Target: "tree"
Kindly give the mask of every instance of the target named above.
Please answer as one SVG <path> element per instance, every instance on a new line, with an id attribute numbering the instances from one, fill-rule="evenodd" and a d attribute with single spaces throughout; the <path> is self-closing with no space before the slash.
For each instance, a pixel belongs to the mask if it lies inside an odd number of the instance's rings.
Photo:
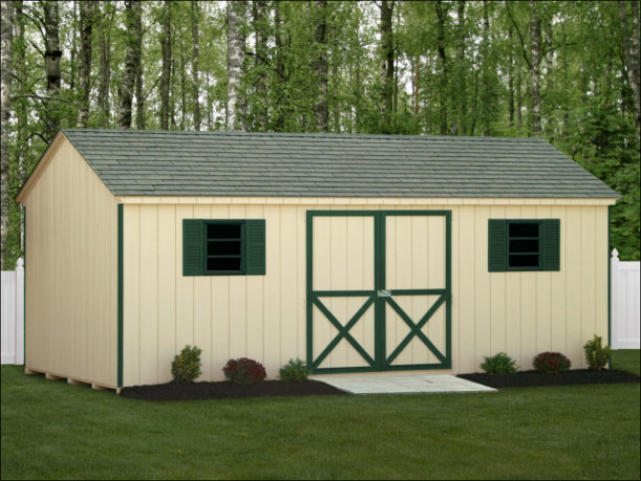
<path id="1" fill-rule="evenodd" d="M 165 0 L 162 16 L 162 31 L 161 40 L 162 62 L 162 70 L 160 84 L 160 129 L 169 130 L 170 110 L 170 90 L 172 75 L 172 45 L 171 0 Z M 171 114 L 173 115 L 173 109 Z"/>
<path id="2" fill-rule="evenodd" d="M 136 82 L 139 76 L 137 69 L 140 69 L 140 48 L 142 32 L 141 31 L 141 2 L 133 0 L 126 0 L 125 5 L 126 27 L 126 55 L 124 77 L 120 85 L 120 112 L 119 125 L 123 128 L 130 128 L 132 123 L 132 107 L 134 91 L 136 86 Z M 138 102 L 142 101 L 139 97 Z"/>
<path id="3" fill-rule="evenodd" d="M 13 30 L 13 3 L 2 1 L 1 6 L 1 31 L 0 35 L 1 49 L 1 118 L 2 122 L 0 138 L 1 146 L 0 171 L 1 211 L 1 248 L 0 257 L 2 264 L 2 270 L 4 270 L 7 246 L 7 239 L 9 232 L 9 206 L 12 201 L 9 197 L 9 126 L 11 103 L 12 66 L 11 57 Z"/>
<path id="4" fill-rule="evenodd" d="M 47 83 L 47 101 L 44 110 L 45 131 L 44 136 L 47 141 L 51 141 L 60 128 L 61 108 L 59 96 L 61 85 L 61 74 L 60 65 L 62 54 L 60 47 L 59 30 L 60 23 L 58 2 L 51 0 L 43 0 L 42 5 L 44 16 L 44 30 L 45 50 L 44 54 Z"/>
<path id="5" fill-rule="evenodd" d="M 91 83 L 92 47 L 92 36 L 93 26 L 95 19 L 95 12 L 96 4 L 92 2 L 80 2 L 80 28 L 81 32 L 80 63 L 79 73 L 80 89 L 80 105 L 78 122 L 83 127 L 87 127 L 90 107 L 89 101 L 90 97 Z"/>
<path id="6" fill-rule="evenodd" d="M 227 46 L 228 50 L 227 59 L 227 71 L 228 77 L 227 81 L 226 128 L 230 130 L 242 130 L 242 122 L 239 115 L 239 92 L 241 80 L 242 66 L 244 60 L 245 40 L 243 30 L 243 26 L 246 9 L 246 4 L 244 0 L 227 3 L 227 19 L 228 25 Z"/>
<path id="7" fill-rule="evenodd" d="M 316 21 L 314 37 L 316 51 L 317 51 L 313 68 L 317 77 L 319 86 L 316 100 L 314 108 L 318 130 L 323 131 L 328 131 L 329 120 L 328 97 L 328 74 L 327 41 L 327 18 L 328 6 L 326 0 L 316 0 Z M 388 2 L 383 1 L 384 4 Z"/>
<path id="8" fill-rule="evenodd" d="M 192 44 L 191 71 L 192 69 L 192 88 L 193 118 L 194 128 L 197 132 L 200 130 L 201 120 L 201 115 L 199 95 L 200 91 L 199 84 L 199 29 L 200 11 L 197 0 L 191 0 L 191 22 Z"/>

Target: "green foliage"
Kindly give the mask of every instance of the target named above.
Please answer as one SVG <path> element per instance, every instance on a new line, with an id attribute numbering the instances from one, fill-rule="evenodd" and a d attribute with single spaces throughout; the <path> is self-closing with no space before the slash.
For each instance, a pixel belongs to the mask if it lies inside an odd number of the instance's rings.
<path id="1" fill-rule="evenodd" d="M 174 382 L 181 383 L 192 383 L 201 373 L 201 361 L 200 357 L 202 350 L 195 346 L 186 345 L 183 349 L 180 354 L 176 355 L 173 360 L 171 370 Z"/>
<path id="2" fill-rule="evenodd" d="M 290 359 L 288 363 L 280 369 L 279 374 L 281 380 L 288 382 L 303 382 L 307 380 L 309 375 L 309 370 L 306 365 L 303 361 L 297 358 L 296 360 Z"/>
<path id="3" fill-rule="evenodd" d="M 230 359 L 226 364 L 223 369 L 226 378 L 234 383 L 241 384 L 253 384 L 258 383 L 264 380 L 266 376 L 266 372 L 264 366 L 256 361 L 248 358 L 239 358 L 237 359 Z"/>
<path id="4" fill-rule="evenodd" d="M 557 352 L 544 352 L 537 355 L 534 359 L 533 366 L 537 371 L 545 373 L 550 373 L 554 374 L 569 370 L 571 366 L 571 361 L 561 353 Z"/>
<path id="5" fill-rule="evenodd" d="M 603 370 L 610 359 L 611 354 L 611 350 L 609 346 L 602 346 L 602 339 L 600 336 L 594 335 L 593 339 L 585 343 L 584 350 L 587 362 L 590 369 L 595 370 Z"/>
<path id="6" fill-rule="evenodd" d="M 484 357 L 484 362 L 480 366 L 487 374 L 511 374 L 517 372 L 516 362 L 504 352 L 501 352 L 493 356 Z"/>

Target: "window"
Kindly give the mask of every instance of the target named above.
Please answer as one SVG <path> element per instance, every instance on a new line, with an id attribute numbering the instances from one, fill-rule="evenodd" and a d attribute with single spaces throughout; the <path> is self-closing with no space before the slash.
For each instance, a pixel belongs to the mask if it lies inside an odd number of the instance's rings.
<path id="1" fill-rule="evenodd" d="M 490 272 L 539 270 L 546 271 L 558 271 L 560 267 L 560 219 L 540 219 L 534 220 L 520 219 L 516 220 L 490 219 L 488 233 L 488 268 Z"/>
<path id="2" fill-rule="evenodd" d="M 206 275 L 258 275 L 265 274 L 265 221 L 261 219 L 233 220 L 193 219 L 183 219 L 183 275 L 187 276 Z"/>
<path id="3" fill-rule="evenodd" d="M 530 222 L 509 222 L 508 227 L 508 268 L 538 268 L 540 263 L 540 253 L 539 249 L 540 245 L 539 238 L 540 226 L 538 222 L 534 223 Z"/>

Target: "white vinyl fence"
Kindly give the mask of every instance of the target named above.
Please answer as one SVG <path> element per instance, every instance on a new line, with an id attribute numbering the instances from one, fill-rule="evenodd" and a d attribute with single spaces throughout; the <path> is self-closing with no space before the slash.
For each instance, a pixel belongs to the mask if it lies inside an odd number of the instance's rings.
<path id="1" fill-rule="evenodd" d="M 611 341 L 613 349 L 640 349 L 640 262 L 623 262 L 619 260 L 617 250 L 613 248 L 611 259 L 611 320 L 612 324 Z"/>
<path id="2" fill-rule="evenodd" d="M 18 259 L 16 271 L 1 271 L 1 364 L 16 364 L 20 365 L 24 363 L 24 299 L 24 276 L 23 259 Z"/>

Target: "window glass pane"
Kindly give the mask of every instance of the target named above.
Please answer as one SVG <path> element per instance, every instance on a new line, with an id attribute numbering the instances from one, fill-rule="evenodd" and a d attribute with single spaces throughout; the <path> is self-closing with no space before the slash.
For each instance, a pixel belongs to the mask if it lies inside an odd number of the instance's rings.
<path id="1" fill-rule="evenodd" d="M 241 224 L 207 224 L 207 239 L 218 239 L 222 238 L 241 239 Z"/>
<path id="2" fill-rule="evenodd" d="M 220 257 L 216 257 L 212 258 L 207 258 L 207 269 L 211 271 L 240 271 L 241 267 L 241 258 L 239 257 L 232 258 Z"/>
<path id="3" fill-rule="evenodd" d="M 509 255 L 509 267 L 538 267 L 539 255 Z"/>
<path id="4" fill-rule="evenodd" d="M 534 239 L 535 240 L 510 240 L 509 245 L 510 253 L 523 253 L 527 252 L 532 253 L 538 253 L 539 249 L 539 241 Z"/>
<path id="5" fill-rule="evenodd" d="M 223 241 L 219 240 L 217 241 L 208 241 L 207 255 L 241 255 L 241 241 Z"/>
<path id="6" fill-rule="evenodd" d="M 539 223 L 510 223 L 509 228 L 509 237 L 538 237 L 539 233 Z"/>

